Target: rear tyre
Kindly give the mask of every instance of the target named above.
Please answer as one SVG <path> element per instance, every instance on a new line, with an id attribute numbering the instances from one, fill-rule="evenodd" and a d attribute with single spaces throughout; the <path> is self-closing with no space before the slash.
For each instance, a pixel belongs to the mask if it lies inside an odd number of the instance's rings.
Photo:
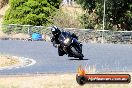
<path id="1" fill-rule="evenodd" d="M 83 57 L 79 57 L 79 60 L 83 60 Z"/>

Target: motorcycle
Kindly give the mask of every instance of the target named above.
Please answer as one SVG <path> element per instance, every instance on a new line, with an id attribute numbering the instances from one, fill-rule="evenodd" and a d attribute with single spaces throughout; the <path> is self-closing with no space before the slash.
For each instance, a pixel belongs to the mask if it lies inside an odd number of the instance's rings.
<path id="1" fill-rule="evenodd" d="M 84 57 L 82 53 L 82 44 L 77 41 L 77 39 L 72 37 L 70 33 L 71 32 L 62 32 L 59 37 L 58 39 L 60 43 L 60 47 L 62 48 L 58 48 L 61 50 L 58 50 L 58 53 L 61 57 L 61 53 L 63 56 L 64 52 L 66 55 L 67 53 L 69 57 L 73 57 L 78 58 L 81 60 L 83 60 L 83 56 Z"/>

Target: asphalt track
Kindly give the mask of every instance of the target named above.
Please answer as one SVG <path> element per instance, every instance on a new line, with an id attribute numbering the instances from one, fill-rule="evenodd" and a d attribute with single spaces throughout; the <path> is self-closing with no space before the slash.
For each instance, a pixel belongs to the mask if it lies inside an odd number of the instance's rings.
<path id="1" fill-rule="evenodd" d="M 84 60 L 79 60 L 74 58 L 68 57 L 66 55 L 62 57 L 58 56 L 56 47 L 55 49 L 50 42 L 34 41 L 24 41 L 6 40 L 0 40 L 0 53 L 2 54 L 6 54 L 16 56 L 25 57 L 33 59 L 36 61 L 36 64 L 27 67 L 17 68 L 10 69 L 0 70 L 0 75 L 15 74 L 26 74 L 45 73 L 69 73 L 76 72 L 78 66 L 80 65 L 89 67 L 95 67 L 97 72 L 116 71 L 132 71 L 132 45 L 114 44 L 93 44 L 87 43 L 89 44 L 83 43 L 83 46 Z"/>

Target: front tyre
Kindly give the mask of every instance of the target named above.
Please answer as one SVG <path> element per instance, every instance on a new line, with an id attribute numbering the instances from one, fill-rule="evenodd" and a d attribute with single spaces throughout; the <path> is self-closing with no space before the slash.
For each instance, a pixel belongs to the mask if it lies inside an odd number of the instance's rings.
<path id="1" fill-rule="evenodd" d="M 74 53 L 75 57 L 80 58 L 78 59 L 83 60 L 83 55 L 81 51 L 82 50 L 77 49 L 79 48 L 75 46 L 71 48 L 72 52 Z"/>

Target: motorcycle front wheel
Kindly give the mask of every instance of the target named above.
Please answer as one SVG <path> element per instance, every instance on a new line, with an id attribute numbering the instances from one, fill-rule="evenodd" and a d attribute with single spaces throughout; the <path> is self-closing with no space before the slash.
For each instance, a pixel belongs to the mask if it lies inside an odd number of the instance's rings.
<path id="1" fill-rule="evenodd" d="M 79 49 L 77 49 L 79 48 L 75 46 L 71 48 L 71 49 L 75 56 L 79 58 L 81 60 L 83 60 L 83 55 Z"/>

